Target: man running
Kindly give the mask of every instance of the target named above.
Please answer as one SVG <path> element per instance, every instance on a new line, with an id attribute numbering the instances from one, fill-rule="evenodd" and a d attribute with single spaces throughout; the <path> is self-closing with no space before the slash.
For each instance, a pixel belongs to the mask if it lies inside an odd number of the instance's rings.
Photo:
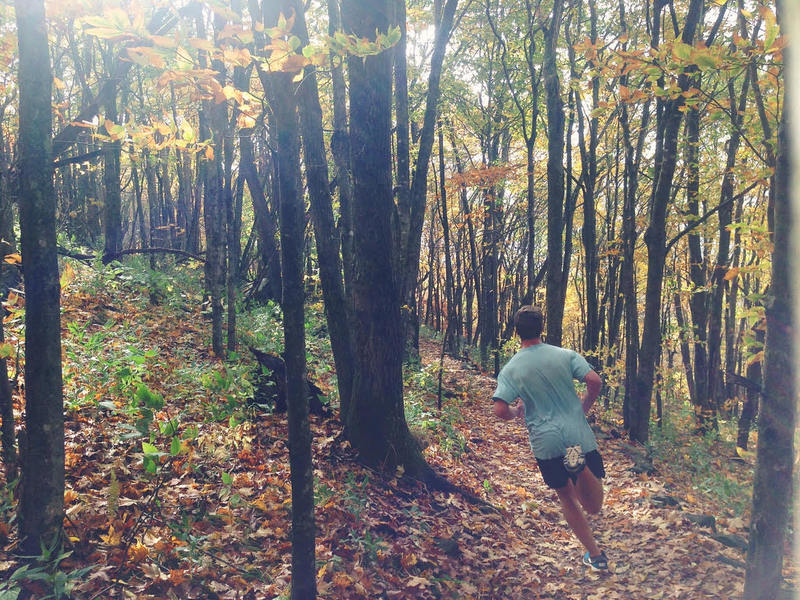
<path id="1" fill-rule="evenodd" d="M 602 458 L 597 449 L 597 442 L 585 416 L 597 398 L 602 386 L 601 378 L 581 355 L 573 351 L 543 343 L 541 339 L 544 321 L 543 313 L 538 307 L 524 306 L 514 315 L 515 329 L 521 340 L 521 348 L 500 371 L 493 396 L 495 416 L 505 420 L 524 417 L 529 433 L 530 445 L 546 485 L 557 492 L 566 521 L 585 548 L 583 564 L 596 571 L 608 571 L 607 559 L 595 540 L 584 512 L 598 514 L 603 501 L 603 488 L 601 480 L 605 474 Z M 572 379 L 585 381 L 587 391 L 581 400 L 577 396 Z M 523 400 L 519 405 L 513 405 L 517 398 Z"/>

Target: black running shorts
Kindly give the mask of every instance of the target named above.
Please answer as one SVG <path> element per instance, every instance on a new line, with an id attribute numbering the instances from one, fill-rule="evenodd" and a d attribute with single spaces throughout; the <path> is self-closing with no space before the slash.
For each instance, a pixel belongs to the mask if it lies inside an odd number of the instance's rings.
<path id="1" fill-rule="evenodd" d="M 560 456 L 552 459 L 536 459 L 541 473 L 547 486 L 552 489 L 560 489 L 567 485 L 568 478 L 572 479 L 573 483 L 576 483 L 578 474 L 570 474 L 566 469 L 563 463 L 564 456 Z M 605 476 L 605 472 L 602 457 L 596 449 L 585 454 L 586 467 L 600 480 Z"/>

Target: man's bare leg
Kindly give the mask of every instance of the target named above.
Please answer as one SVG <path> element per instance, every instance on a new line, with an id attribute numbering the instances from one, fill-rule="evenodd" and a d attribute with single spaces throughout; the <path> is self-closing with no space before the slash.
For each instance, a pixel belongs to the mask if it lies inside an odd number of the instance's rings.
<path id="1" fill-rule="evenodd" d="M 561 503 L 564 516 L 576 536 L 592 557 L 597 556 L 602 552 L 597 545 L 585 515 L 579 504 L 578 495 L 576 489 L 571 480 L 567 480 L 567 485 L 555 490 Z"/>
<path id="2" fill-rule="evenodd" d="M 575 486 L 578 498 L 585 511 L 590 514 L 596 514 L 600 512 L 603 502 L 604 492 L 602 482 L 588 468 L 584 468 L 578 476 L 576 485 Z"/>

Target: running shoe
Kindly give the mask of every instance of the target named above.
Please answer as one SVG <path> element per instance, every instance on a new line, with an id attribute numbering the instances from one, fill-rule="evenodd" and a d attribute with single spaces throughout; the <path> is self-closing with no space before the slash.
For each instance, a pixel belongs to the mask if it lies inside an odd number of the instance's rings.
<path id="1" fill-rule="evenodd" d="M 582 563 L 590 568 L 594 571 L 603 572 L 608 571 L 608 564 L 606 556 L 604 552 L 601 552 L 597 557 L 591 557 L 588 551 L 583 556 Z"/>

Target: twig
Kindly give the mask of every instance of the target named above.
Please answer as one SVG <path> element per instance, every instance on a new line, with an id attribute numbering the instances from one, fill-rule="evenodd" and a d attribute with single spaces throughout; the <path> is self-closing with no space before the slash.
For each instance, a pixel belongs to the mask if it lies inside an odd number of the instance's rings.
<path id="1" fill-rule="evenodd" d="M 195 549 L 206 556 L 207 556 L 235 570 L 244 575 L 252 575 L 252 572 L 248 571 L 217 555 L 198 546 L 193 549 Z M 151 519 L 166 527 L 170 527 L 170 523 L 158 515 L 154 514 L 150 514 Z"/>
<path id="2" fill-rule="evenodd" d="M 64 158 L 53 162 L 53 168 L 59 168 L 71 164 L 85 162 L 103 154 L 104 150 L 97 150 L 75 156 Z"/>

